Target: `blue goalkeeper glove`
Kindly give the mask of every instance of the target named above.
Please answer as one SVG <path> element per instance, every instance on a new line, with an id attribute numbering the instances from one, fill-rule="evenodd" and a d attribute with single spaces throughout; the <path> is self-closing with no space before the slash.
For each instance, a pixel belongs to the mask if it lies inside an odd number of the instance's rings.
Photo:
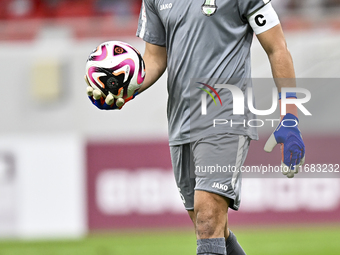
<path id="1" fill-rule="evenodd" d="M 86 76 L 85 75 L 85 80 L 88 85 L 87 89 L 87 93 L 88 97 L 93 104 L 98 108 L 102 110 L 119 110 L 129 101 L 135 98 L 135 97 L 138 93 L 138 91 L 136 91 L 133 95 L 128 98 L 123 99 L 122 97 L 118 98 L 116 98 L 111 94 L 110 94 L 104 99 L 103 95 L 101 91 L 97 89 L 92 89 L 94 88 L 90 85 L 88 80 Z"/>
<path id="2" fill-rule="evenodd" d="M 283 170 L 283 174 L 287 175 L 288 179 L 294 177 L 294 174 L 297 174 L 299 170 L 299 166 L 304 164 L 305 158 L 305 147 L 300 131 L 298 127 L 299 120 L 295 115 L 288 113 L 282 120 L 276 129 L 269 138 L 266 143 L 264 149 L 267 152 L 271 152 L 277 144 L 281 144 L 282 160 L 281 164 Z"/>

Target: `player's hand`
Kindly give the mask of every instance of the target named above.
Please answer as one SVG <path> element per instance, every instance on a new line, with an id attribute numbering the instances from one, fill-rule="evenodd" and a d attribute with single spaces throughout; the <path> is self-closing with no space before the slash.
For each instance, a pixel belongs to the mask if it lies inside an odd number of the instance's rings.
<path id="1" fill-rule="evenodd" d="M 299 122 L 297 117 L 295 115 L 288 113 L 282 120 L 276 129 L 269 138 L 266 143 L 264 149 L 267 152 L 271 152 L 277 144 L 281 144 L 282 160 L 281 164 L 283 170 L 283 174 L 287 175 L 288 179 L 294 177 L 294 174 L 297 174 L 299 170 L 299 166 L 303 165 L 305 161 L 305 147 L 298 125 Z"/>
<path id="2" fill-rule="evenodd" d="M 85 80 L 88 86 L 87 87 L 87 94 L 91 102 L 98 108 L 102 110 L 120 110 L 126 103 L 134 98 L 138 93 L 138 91 L 134 93 L 131 97 L 123 99 L 124 98 L 116 98 L 111 94 L 107 95 L 106 98 L 104 98 L 101 91 L 93 88 L 89 83 L 88 79 L 87 78 L 85 74 Z"/>

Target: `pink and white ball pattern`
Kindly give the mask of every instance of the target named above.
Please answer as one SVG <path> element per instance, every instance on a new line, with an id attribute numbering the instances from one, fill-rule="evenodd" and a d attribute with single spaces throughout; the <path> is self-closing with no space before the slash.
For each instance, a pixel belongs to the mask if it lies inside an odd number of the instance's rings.
<path id="1" fill-rule="evenodd" d="M 139 89 L 143 82 L 145 77 L 145 66 L 141 54 L 132 46 L 130 44 L 119 41 L 110 41 L 100 44 L 90 55 L 86 64 L 86 75 L 91 86 L 95 89 L 100 89 L 105 96 L 108 94 L 108 89 L 104 83 L 100 79 L 100 77 L 110 75 L 118 76 L 124 73 L 124 93 L 123 98 L 127 98 L 131 96 Z"/>

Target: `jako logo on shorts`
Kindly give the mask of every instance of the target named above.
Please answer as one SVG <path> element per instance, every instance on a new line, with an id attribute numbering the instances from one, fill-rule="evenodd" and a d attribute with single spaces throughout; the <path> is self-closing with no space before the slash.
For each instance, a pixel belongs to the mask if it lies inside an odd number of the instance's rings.
<path id="1" fill-rule="evenodd" d="M 228 190 L 228 186 L 223 184 L 221 184 L 214 182 L 212 186 L 213 188 L 220 189 L 226 191 Z"/>

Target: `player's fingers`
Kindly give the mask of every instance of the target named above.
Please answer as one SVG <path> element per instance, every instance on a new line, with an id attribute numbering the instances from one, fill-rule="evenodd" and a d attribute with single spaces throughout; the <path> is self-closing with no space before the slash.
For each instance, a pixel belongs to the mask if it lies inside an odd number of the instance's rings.
<path id="1" fill-rule="evenodd" d="M 93 96 L 93 88 L 91 86 L 87 86 L 87 94 L 89 97 Z"/>
<path id="2" fill-rule="evenodd" d="M 264 151 L 269 152 L 271 152 L 273 149 L 277 144 L 276 138 L 275 138 L 274 134 L 271 134 L 271 135 L 268 139 L 264 147 Z"/>
<path id="3" fill-rule="evenodd" d="M 289 167 L 283 162 L 281 162 L 282 174 L 287 175 L 290 171 Z"/>
<path id="4" fill-rule="evenodd" d="M 295 174 L 294 171 L 290 171 L 286 176 L 289 178 L 293 178 Z"/>
<path id="5" fill-rule="evenodd" d="M 301 156 L 300 154 L 297 158 L 294 168 L 294 172 L 296 175 L 299 171 L 300 164 L 301 160 Z"/>
<path id="6" fill-rule="evenodd" d="M 101 99 L 102 95 L 102 93 L 98 90 L 93 90 L 93 97 L 96 101 L 97 100 Z"/>
<path id="7" fill-rule="evenodd" d="M 93 96 L 94 102 L 93 102 L 96 107 L 100 109 L 103 109 L 104 100 L 101 95 L 101 94 L 98 90 L 94 90 L 93 92 Z"/>
<path id="8" fill-rule="evenodd" d="M 103 100 L 101 91 L 94 89 L 93 92 L 94 105 L 100 109 L 103 109 L 104 99 Z"/>
<path id="9" fill-rule="evenodd" d="M 111 93 L 109 93 L 106 98 L 105 101 L 106 104 L 110 106 L 114 103 L 114 98 Z"/>
<path id="10" fill-rule="evenodd" d="M 281 146 L 282 158 L 282 160 L 284 163 L 289 169 L 290 170 L 294 169 L 295 164 L 296 160 L 296 155 L 288 148 L 283 143 Z"/>
<path id="11" fill-rule="evenodd" d="M 282 162 L 281 161 L 282 173 L 289 178 L 293 178 L 295 173 L 295 172 L 291 170 L 289 166 L 288 166 Z"/>
<path id="12" fill-rule="evenodd" d="M 100 109 L 107 110 L 112 110 L 121 109 L 117 107 L 115 102 L 114 101 L 113 99 L 112 103 L 111 102 L 111 100 L 108 100 L 108 102 L 111 103 L 111 104 L 109 104 L 108 105 L 106 98 L 105 101 L 102 98 L 102 104 Z"/>
<path id="13" fill-rule="evenodd" d="M 304 155 L 300 162 L 300 165 L 303 165 L 305 162 L 305 155 Z"/>
<path id="14" fill-rule="evenodd" d="M 300 153 L 299 155 L 298 152 L 293 152 L 292 155 L 290 163 L 290 168 L 293 172 L 294 171 L 296 170 L 296 166 L 299 164 L 301 157 Z"/>
<path id="15" fill-rule="evenodd" d="M 116 101 L 116 104 L 119 109 L 120 109 L 124 106 L 125 102 L 126 101 L 122 98 L 118 98 Z"/>
<path id="16" fill-rule="evenodd" d="M 305 162 L 305 157 L 302 157 L 296 167 L 296 170 L 299 169 L 300 165 L 301 167 Z"/>

